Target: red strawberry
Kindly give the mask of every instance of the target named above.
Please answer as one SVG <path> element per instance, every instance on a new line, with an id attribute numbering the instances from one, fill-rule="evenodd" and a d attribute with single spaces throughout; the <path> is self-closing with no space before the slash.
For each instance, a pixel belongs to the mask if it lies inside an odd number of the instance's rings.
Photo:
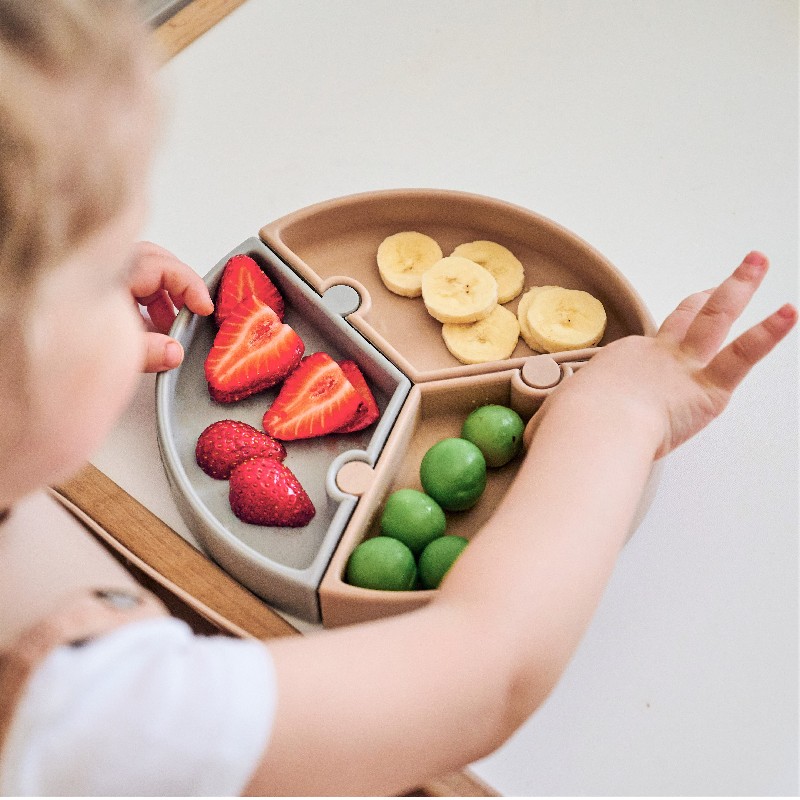
<path id="1" fill-rule="evenodd" d="M 278 383 L 299 364 L 304 350 L 304 343 L 291 327 L 281 322 L 276 313 L 262 299 L 251 297 L 242 301 L 227 317 L 218 331 L 212 348 L 205 362 L 205 373 L 211 397 L 218 402 L 234 402 Z"/>
<path id="2" fill-rule="evenodd" d="M 201 433 L 196 446 L 196 460 L 201 469 L 212 478 L 227 479 L 235 466 L 248 459 L 258 456 L 283 461 L 286 456 L 286 450 L 282 444 L 266 434 L 243 422 L 231 420 L 221 420 L 210 425 Z"/>
<path id="3" fill-rule="evenodd" d="M 217 325 L 221 325 L 224 320 L 242 300 L 252 296 L 257 296 L 273 309 L 282 321 L 284 316 L 284 300 L 277 288 L 262 270 L 254 259 L 242 254 L 231 257 L 225 265 L 216 295 L 215 318 Z"/>
<path id="4" fill-rule="evenodd" d="M 276 438 L 283 440 L 303 439 L 331 433 L 349 422 L 356 414 L 361 403 L 361 396 L 348 380 L 339 365 L 325 352 L 317 352 L 303 359 L 298 367 L 285 381 L 273 404 L 266 412 L 263 419 L 264 430 Z"/>
<path id="5" fill-rule="evenodd" d="M 361 403 L 353 419 L 336 430 L 337 433 L 346 433 L 359 431 L 367 427 L 378 419 L 380 414 L 378 406 L 372 393 L 368 386 L 364 377 L 356 363 L 350 360 L 340 361 L 339 365 L 346 377 L 361 396 Z"/>
<path id="6" fill-rule="evenodd" d="M 230 477 L 229 501 L 234 514 L 244 522 L 260 525 L 299 527 L 306 526 L 316 513 L 313 503 L 294 474 L 283 464 L 271 458 L 257 457 L 243 462 L 234 468 Z"/>

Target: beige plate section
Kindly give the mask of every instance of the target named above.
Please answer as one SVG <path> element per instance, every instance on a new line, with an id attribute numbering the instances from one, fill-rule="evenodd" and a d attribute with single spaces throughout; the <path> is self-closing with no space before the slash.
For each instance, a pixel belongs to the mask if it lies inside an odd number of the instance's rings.
<path id="1" fill-rule="evenodd" d="M 347 562 L 354 548 L 363 540 L 379 534 L 380 515 L 386 498 L 390 493 L 402 488 L 422 489 L 419 476 L 419 467 L 425 452 L 442 438 L 459 436 L 462 424 L 471 411 L 485 404 L 499 404 L 514 408 L 527 422 L 536 412 L 549 391 L 532 387 L 523 379 L 524 368 L 420 383 L 413 387 L 374 468 L 366 464 L 353 462 L 345 466 L 356 468 L 343 475 L 344 467 L 336 479 L 343 490 L 359 495 L 360 499 L 336 549 L 320 585 L 319 594 L 323 624 L 327 627 L 340 626 L 413 610 L 427 604 L 435 595 L 437 590 L 385 591 L 365 589 L 347 584 L 344 579 Z M 490 518 L 514 479 L 521 455 L 501 468 L 487 470 L 487 486 L 474 508 L 461 512 L 446 512 L 448 533 L 471 539 Z M 632 535 L 652 502 L 660 477 L 660 462 L 653 467 L 628 536 Z M 531 533 L 535 536 L 536 522 L 531 520 Z"/>
<path id="2" fill-rule="evenodd" d="M 656 325 L 643 302 L 627 279 L 603 256 L 582 239 L 548 219 L 516 205 L 483 196 L 446 190 L 402 189 L 352 195 L 310 206 L 262 227 L 259 237 L 319 292 L 334 284 L 352 285 L 361 295 L 361 306 L 346 319 L 416 383 L 519 367 L 533 354 L 521 338 L 510 360 L 463 366 L 448 351 L 441 336 L 441 325 L 427 313 L 421 298 L 402 298 L 387 290 L 379 277 L 376 260 L 377 248 L 384 238 L 399 231 L 415 230 L 435 238 L 446 256 L 461 243 L 487 238 L 509 248 L 525 267 L 525 289 L 535 285 L 556 285 L 587 291 L 603 302 L 609 321 L 601 345 L 628 334 L 654 334 Z M 555 355 L 556 361 L 570 361 L 579 355 L 566 352 Z M 505 305 L 516 314 L 519 297 Z"/>

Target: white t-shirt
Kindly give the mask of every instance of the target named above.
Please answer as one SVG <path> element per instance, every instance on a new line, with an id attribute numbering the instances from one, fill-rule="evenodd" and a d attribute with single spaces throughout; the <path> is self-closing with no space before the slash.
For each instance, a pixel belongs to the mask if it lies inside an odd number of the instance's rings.
<path id="1" fill-rule="evenodd" d="M 274 716 L 276 701 L 275 671 L 267 648 L 259 641 L 195 636 L 186 624 L 170 617 L 133 623 L 80 647 L 60 647 L 49 655 L 30 679 L 15 713 L 0 762 L 0 795 L 27 795 L 228 796 L 240 794 L 246 786 L 267 743 Z"/>

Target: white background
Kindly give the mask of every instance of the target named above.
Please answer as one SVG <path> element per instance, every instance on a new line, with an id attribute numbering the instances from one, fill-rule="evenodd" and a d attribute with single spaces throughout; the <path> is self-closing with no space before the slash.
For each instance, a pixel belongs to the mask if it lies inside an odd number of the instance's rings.
<path id="1" fill-rule="evenodd" d="M 741 331 L 798 294 L 797 3 L 787 0 L 549 2 L 530 0 L 340 0 L 336 2 L 250 0 L 164 67 L 166 130 L 153 175 L 152 214 L 144 236 L 170 248 L 201 274 L 266 222 L 323 199 L 374 189 L 412 186 L 457 189 L 502 198 L 550 217 L 592 243 L 632 281 L 658 321 L 686 294 L 715 285 L 751 248 L 767 252 L 773 266 L 760 293 L 735 329 Z M 627 546 L 590 630 L 554 694 L 509 743 L 473 769 L 501 793 L 516 795 L 772 795 L 798 792 L 798 594 L 797 333 L 793 334 L 745 383 L 721 419 L 667 460 L 657 497 L 638 533 Z M 167 488 L 156 445 L 153 378 L 146 376 L 128 412 L 93 462 L 188 539 Z"/>

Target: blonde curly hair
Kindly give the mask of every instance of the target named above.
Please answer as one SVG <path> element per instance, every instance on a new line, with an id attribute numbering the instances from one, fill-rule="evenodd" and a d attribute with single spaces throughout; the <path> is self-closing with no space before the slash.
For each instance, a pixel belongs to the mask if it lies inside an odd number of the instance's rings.
<path id="1" fill-rule="evenodd" d="M 0 0 L 0 407 L 5 423 L 0 429 L 0 452 L 12 456 L 16 448 L 23 447 L 35 399 L 32 389 L 33 325 L 45 310 L 38 307 L 43 282 L 84 243 L 118 217 L 128 204 L 149 163 L 157 99 L 152 78 L 155 63 L 147 30 L 139 18 L 133 0 Z"/>
<path id="2" fill-rule="evenodd" d="M 148 38 L 131 2 L 120 0 L 0 0 L 0 227 L 0 314 L 24 302 L 40 276 L 121 212 L 129 193 L 136 153 L 142 147 L 141 118 L 150 65 Z"/>

